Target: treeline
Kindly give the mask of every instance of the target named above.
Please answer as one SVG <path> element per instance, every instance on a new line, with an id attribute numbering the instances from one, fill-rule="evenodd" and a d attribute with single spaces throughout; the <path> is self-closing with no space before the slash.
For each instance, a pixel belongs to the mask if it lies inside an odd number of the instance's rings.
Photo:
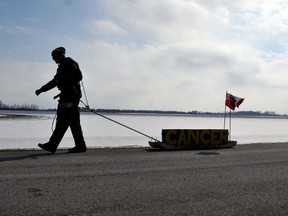
<path id="1" fill-rule="evenodd" d="M 182 115 L 180 114 L 187 115 L 202 115 L 213 116 L 218 115 L 216 116 L 221 116 L 225 115 L 225 113 L 221 112 L 222 113 L 216 112 L 211 112 L 191 111 L 186 112 L 184 111 L 173 111 L 153 110 L 134 110 L 126 109 L 128 110 L 120 109 L 93 109 L 93 111 L 101 113 L 115 114 L 119 113 L 136 114 L 161 114 Z M 267 111 L 263 112 L 259 111 L 232 111 L 231 115 L 236 116 L 258 116 L 258 117 L 262 116 L 267 117 L 272 116 L 270 117 L 277 116 L 284 116 L 286 117 L 288 115 L 282 115 L 278 114 L 273 111 Z M 89 112 L 89 110 L 85 108 L 82 108 L 81 111 L 85 112 Z M 230 113 L 226 112 L 226 115 L 230 115 Z"/>
<path id="2" fill-rule="evenodd" d="M 186 114 L 186 112 L 178 111 L 169 111 L 153 110 L 133 110 L 129 109 L 125 110 L 119 109 L 92 109 L 97 112 L 108 113 L 129 113 L 133 114 L 134 113 L 153 114 Z M 85 110 L 85 108 L 82 109 Z"/>
<path id="3" fill-rule="evenodd" d="M 93 111 L 101 113 L 114 114 L 120 113 L 127 114 L 153 114 L 174 115 L 195 115 L 216 116 L 223 116 L 225 113 L 221 112 L 222 113 L 216 112 L 212 112 L 190 111 L 187 112 L 183 111 L 174 111 L 152 110 L 142 110 L 122 109 L 93 109 Z M 267 111 L 263 112 L 259 111 L 233 111 L 232 110 L 231 115 L 236 116 L 248 116 L 262 117 L 260 116 L 267 117 L 287 117 L 287 115 L 286 114 L 282 115 L 278 114 L 273 111 Z M 26 104 L 18 105 L 20 104 L 8 105 L 0 101 L 0 110 L 21 110 L 34 111 L 38 111 L 40 110 L 38 105 L 32 104 Z M 80 108 L 81 113 L 82 112 L 89 112 L 91 111 L 86 108 Z M 56 111 L 56 109 L 40 109 L 43 111 Z M 227 110 L 226 115 L 230 115 L 230 114 L 229 110 L 228 112 Z"/>
<path id="4" fill-rule="evenodd" d="M 242 115 L 251 116 L 282 116 L 279 114 L 277 114 L 273 111 L 267 111 L 263 112 L 259 111 L 237 111 L 239 112 L 235 112 L 234 115 L 240 115 L 244 116 Z M 286 116 L 285 114 L 284 116 Z"/>
<path id="5" fill-rule="evenodd" d="M 25 110 L 34 111 L 39 110 L 39 106 L 38 105 L 30 104 L 24 104 L 20 105 L 18 104 L 8 105 L 4 103 L 3 104 L 1 100 L 0 103 L 0 110 Z"/>

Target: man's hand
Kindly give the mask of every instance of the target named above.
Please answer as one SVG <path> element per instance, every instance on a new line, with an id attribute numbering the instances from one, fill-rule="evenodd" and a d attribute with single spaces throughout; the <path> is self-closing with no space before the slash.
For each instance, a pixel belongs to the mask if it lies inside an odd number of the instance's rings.
<path id="1" fill-rule="evenodd" d="M 39 89 L 35 91 L 35 93 L 37 96 L 43 92 Z"/>

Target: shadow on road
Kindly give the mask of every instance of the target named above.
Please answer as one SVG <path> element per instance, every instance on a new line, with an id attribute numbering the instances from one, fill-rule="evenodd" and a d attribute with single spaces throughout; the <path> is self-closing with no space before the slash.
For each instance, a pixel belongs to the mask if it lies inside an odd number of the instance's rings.
<path id="1" fill-rule="evenodd" d="M 44 152 L 38 153 L 32 154 L 34 153 L 25 154 L 25 152 L 23 152 L 23 155 L 12 156 L 6 157 L 1 157 L 0 160 L 0 164 L 1 162 L 16 161 L 21 160 L 32 159 L 36 160 L 40 158 L 39 157 L 51 156 L 56 155 L 56 154 Z M 69 154 L 69 152 L 62 152 L 64 153 L 60 152 L 62 153 L 57 153 L 57 155 Z"/>

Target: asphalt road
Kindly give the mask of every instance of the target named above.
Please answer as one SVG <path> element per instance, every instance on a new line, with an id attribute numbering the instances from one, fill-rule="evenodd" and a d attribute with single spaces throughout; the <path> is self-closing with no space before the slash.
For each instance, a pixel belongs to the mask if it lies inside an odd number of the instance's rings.
<path id="1" fill-rule="evenodd" d="M 85 153 L 67 154 L 65 150 L 59 150 L 55 155 L 40 151 L 0 151 L 0 215 L 97 215 L 101 216 L 144 215 L 150 216 L 185 215 L 217 215 L 222 216 L 243 215 L 288 216 L 288 143 L 283 143 L 273 144 L 240 145 L 230 149 L 178 151 L 159 151 L 148 148 L 116 149 L 93 149 Z"/>

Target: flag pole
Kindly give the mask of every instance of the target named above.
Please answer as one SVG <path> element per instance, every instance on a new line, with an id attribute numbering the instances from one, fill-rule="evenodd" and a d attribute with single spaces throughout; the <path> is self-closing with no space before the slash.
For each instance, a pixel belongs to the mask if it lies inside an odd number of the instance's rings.
<path id="1" fill-rule="evenodd" d="M 226 90 L 226 98 L 225 105 L 227 105 L 230 109 L 229 126 L 229 141 L 231 141 L 232 127 L 232 117 L 231 110 L 233 110 L 234 111 L 237 106 L 239 109 L 239 105 L 244 101 L 244 98 L 241 98 L 228 93 L 227 92 Z M 225 110 L 224 127 L 225 130 L 226 113 L 226 108 Z"/>
<path id="2" fill-rule="evenodd" d="M 224 130 L 226 127 L 226 104 L 227 90 L 226 92 L 224 106 Z"/>
<path id="3" fill-rule="evenodd" d="M 225 109 L 224 114 L 224 130 L 226 127 L 226 105 L 225 107 L 224 111 Z"/>
<path id="4" fill-rule="evenodd" d="M 230 113 L 229 126 L 229 141 L 231 141 L 231 110 L 230 108 Z"/>

